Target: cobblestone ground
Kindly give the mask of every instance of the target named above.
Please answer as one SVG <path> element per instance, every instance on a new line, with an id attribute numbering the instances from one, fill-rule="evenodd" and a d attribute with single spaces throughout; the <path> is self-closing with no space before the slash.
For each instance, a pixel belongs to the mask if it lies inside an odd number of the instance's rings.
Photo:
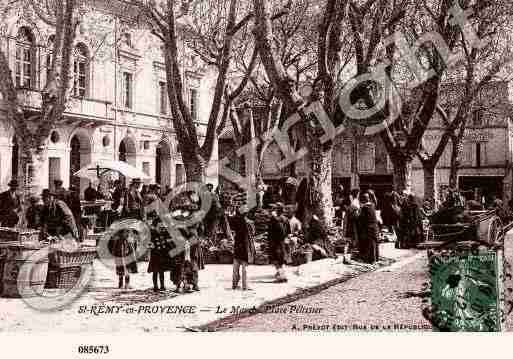
<path id="1" fill-rule="evenodd" d="M 233 331 L 287 331 L 296 330 L 305 331 L 388 330 L 430 331 L 431 327 L 429 322 L 424 319 L 421 312 L 422 305 L 423 285 L 428 279 L 427 274 L 427 257 L 423 254 L 417 256 L 411 261 L 401 266 L 394 266 L 375 272 L 365 274 L 338 285 L 332 287 L 316 295 L 299 300 L 251 317 L 245 318 L 218 330 Z M 513 263 L 513 236 L 508 236 L 506 251 L 506 257 L 509 263 Z M 507 317 L 506 326 L 508 331 L 513 330 L 513 315 Z M 321 312 L 312 314 L 294 312 L 307 310 Z"/>

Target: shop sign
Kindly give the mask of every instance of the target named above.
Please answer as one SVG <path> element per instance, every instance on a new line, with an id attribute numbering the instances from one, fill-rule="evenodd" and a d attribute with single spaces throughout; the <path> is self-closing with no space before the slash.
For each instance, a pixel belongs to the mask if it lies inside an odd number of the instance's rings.
<path id="1" fill-rule="evenodd" d="M 464 141 L 469 142 L 487 142 L 493 139 L 494 135 L 491 133 L 487 131 L 478 130 L 472 129 L 467 129 L 465 132 L 464 137 Z"/>

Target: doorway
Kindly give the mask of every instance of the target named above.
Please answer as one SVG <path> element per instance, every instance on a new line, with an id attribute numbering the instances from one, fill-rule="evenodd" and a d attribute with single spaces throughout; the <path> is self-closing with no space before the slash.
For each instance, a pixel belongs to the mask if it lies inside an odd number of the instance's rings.
<path id="1" fill-rule="evenodd" d="M 169 144 L 165 141 L 161 141 L 158 145 L 156 149 L 155 182 L 160 185 L 164 188 L 171 185 L 171 152 Z"/>
<path id="2" fill-rule="evenodd" d="M 13 136 L 12 144 L 11 163 L 11 178 L 13 179 L 17 179 L 19 175 L 19 148 L 17 138 L 16 136 Z"/>
<path id="3" fill-rule="evenodd" d="M 80 131 L 71 136 L 70 145 L 69 181 L 69 186 L 74 186 L 81 194 L 89 186 L 89 180 L 75 176 L 73 175 L 82 168 L 91 162 L 91 146 L 88 135 L 87 133 Z M 53 185 L 53 180 L 50 184 Z M 63 179 L 59 177 L 58 179 Z"/>
<path id="4" fill-rule="evenodd" d="M 136 147 L 135 142 L 131 139 L 127 137 L 126 137 L 120 142 L 119 149 L 119 157 L 118 155 L 119 160 L 127 163 L 135 167 L 136 167 Z"/>
<path id="5" fill-rule="evenodd" d="M 136 165 L 136 147 L 134 141 L 127 137 L 125 137 L 120 143 L 118 151 L 119 152 L 118 156 L 119 160 L 127 163 L 135 167 Z M 127 185 L 125 176 L 120 175 L 119 178 L 124 188 Z"/>
<path id="6" fill-rule="evenodd" d="M 54 191 L 55 187 L 54 181 L 56 180 L 61 179 L 60 173 L 61 167 L 61 158 L 51 157 L 49 159 L 49 188 Z"/>
<path id="7" fill-rule="evenodd" d="M 183 164 L 176 164 L 176 174 L 175 185 L 178 186 L 183 184 L 186 183 L 186 175 L 185 171 L 184 166 Z"/>
<path id="8" fill-rule="evenodd" d="M 503 195 L 503 177 L 497 176 L 459 176 L 459 189 L 467 200 L 476 200 L 480 202 L 484 199 L 485 203 L 488 204 L 492 202 L 494 198 L 502 199 Z"/>

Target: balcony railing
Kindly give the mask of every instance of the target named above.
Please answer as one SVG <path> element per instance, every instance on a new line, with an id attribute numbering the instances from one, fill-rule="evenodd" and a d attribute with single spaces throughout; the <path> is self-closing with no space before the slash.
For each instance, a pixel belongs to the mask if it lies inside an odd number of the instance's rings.
<path id="1" fill-rule="evenodd" d="M 67 104 L 65 114 L 71 117 L 78 117 L 92 119 L 98 119 L 103 121 L 107 121 L 111 120 L 109 116 L 110 113 L 111 103 L 107 101 L 97 100 L 95 99 L 71 97 Z M 41 92 L 36 90 L 22 89 L 18 89 L 18 100 L 24 107 L 35 110 L 40 110 L 42 105 Z"/>

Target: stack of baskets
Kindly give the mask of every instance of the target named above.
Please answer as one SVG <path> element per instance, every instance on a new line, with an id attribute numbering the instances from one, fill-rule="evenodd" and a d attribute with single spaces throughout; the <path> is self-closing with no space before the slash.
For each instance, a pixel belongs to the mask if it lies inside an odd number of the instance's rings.
<path id="1" fill-rule="evenodd" d="M 83 247 L 75 251 L 71 252 L 60 250 L 55 250 L 49 254 L 49 265 L 47 278 L 45 287 L 51 289 L 62 289 L 73 288 L 79 280 L 82 270 L 84 266 L 92 265 L 94 259 L 96 255 L 96 248 L 92 247 Z"/>

